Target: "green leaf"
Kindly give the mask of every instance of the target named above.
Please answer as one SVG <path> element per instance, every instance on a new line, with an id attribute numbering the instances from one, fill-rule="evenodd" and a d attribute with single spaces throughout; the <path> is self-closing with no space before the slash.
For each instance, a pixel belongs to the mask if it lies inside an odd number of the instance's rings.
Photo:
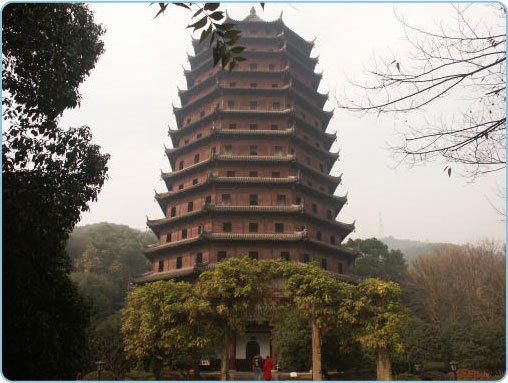
<path id="1" fill-rule="evenodd" d="M 229 64 L 229 72 L 230 72 L 235 68 L 236 64 L 236 60 L 234 58 Z"/>
<path id="2" fill-rule="evenodd" d="M 200 40 L 199 42 L 202 43 L 210 34 L 212 30 L 212 25 L 210 25 L 207 30 L 203 30 L 201 35 Z"/>
<path id="3" fill-rule="evenodd" d="M 209 15 L 209 17 L 217 21 L 223 19 L 224 15 L 225 14 L 221 11 L 216 11 Z"/>
<path id="4" fill-rule="evenodd" d="M 220 5 L 220 3 L 216 2 L 218 3 L 206 3 L 204 7 L 204 9 L 208 11 L 212 11 L 212 12 L 216 10 Z"/>
<path id="5" fill-rule="evenodd" d="M 191 8 L 187 5 L 183 3 L 173 3 L 173 5 L 183 7 L 190 10 Z M 163 4 L 165 3 L 161 3 L 159 4 Z"/>
<path id="6" fill-rule="evenodd" d="M 246 61 L 246 58 L 240 56 L 236 56 L 238 57 L 235 57 L 235 60 L 238 62 Z"/>
<path id="7" fill-rule="evenodd" d="M 244 51 L 245 49 L 245 47 L 238 46 L 231 49 L 231 53 L 238 54 Z"/>
<path id="8" fill-rule="evenodd" d="M 204 27 L 207 23 L 207 17 L 205 16 L 195 23 L 188 26 L 187 28 L 194 28 L 194 31 L 196 31 L 196 30 Z"/>
<path id="9" fill-rule="evenodd" d="M 222 24 L 215 24 L 215 25 L 218 30 L 227 31 L 231 30 L 235 25 L 236 24 L 230 23 L 224 23 Z"/>
<path id="10" fill-rule="evenodd" d="M 198 11 L 191 17 L 194 18 L 200 14 L 203 10 L 201 7 L 199 10 L 198 8 Z"/>

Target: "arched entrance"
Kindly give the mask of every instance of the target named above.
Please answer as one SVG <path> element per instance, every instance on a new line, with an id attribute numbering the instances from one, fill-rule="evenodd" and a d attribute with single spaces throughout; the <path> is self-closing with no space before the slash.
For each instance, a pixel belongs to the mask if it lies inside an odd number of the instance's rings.
<path id="1" fill-rule="evenodd" d="M 252 336 L 250 340 L 246 345 L 246 353 L 245 351 L 246 356 L 246 360 L 250 363 L 250 362 L 255 355 L 260 354 L 260 346 L 258 342 L 256 341 L 256 337 Z"/>

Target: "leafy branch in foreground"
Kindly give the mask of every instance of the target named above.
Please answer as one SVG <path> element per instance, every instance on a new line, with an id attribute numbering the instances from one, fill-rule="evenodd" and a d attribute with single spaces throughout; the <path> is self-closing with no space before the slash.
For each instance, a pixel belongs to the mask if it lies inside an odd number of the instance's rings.
<path id="1" fill-rule="evenodd" d="M 246 48 L 236 45 L 240 37 L 241 31 L 233 29 L 235 24 L 231 23 L 219 22 L 225 18 L 224 12 L 219 10 L 220 3 L 206 3 L 202 7 L 200 3 L 172 3 L 173 5 L 182 7 L 191 10 L 196 10 L 191 19 L 201 16 L 197 21 L 187 26 L 187 28 L 193 28 L 193 33 L 201 29 L 200 42 L 201 43 L 208 39 L 210 48 L 213 44 L 213 65 L 215 66 L 220 62 L 223 69 L 227 67 L 230 72 L 235 68 L 238 62 L 245 61 L 241 54 Z M 167 11 L 168 3 L 158 3 L 160 9 L 155 16 L 155 18 Z M 264 10 L 264 3 L 260 3 L 261 6 Z"/>

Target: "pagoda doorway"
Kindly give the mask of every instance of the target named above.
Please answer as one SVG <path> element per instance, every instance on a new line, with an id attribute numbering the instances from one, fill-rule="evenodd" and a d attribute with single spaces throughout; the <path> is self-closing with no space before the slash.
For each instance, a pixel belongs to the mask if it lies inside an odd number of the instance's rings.
<path id="1" fill-rule="evenodd" d="M 245 351 L 246 359 L 248 362 L 252 361 L 253 357 L 256 355 L 260 354 L 260 346 L 255 337 L 251 337 L 250 341 L 246 344 L 246 348 Z"/>

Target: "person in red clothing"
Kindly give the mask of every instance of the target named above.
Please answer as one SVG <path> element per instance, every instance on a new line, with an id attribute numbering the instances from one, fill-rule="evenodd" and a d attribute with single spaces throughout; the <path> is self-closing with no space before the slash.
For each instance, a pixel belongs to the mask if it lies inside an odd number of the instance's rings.
<path id="1" fill-rule="evenodd" d="M 264 370 L 263 377 L 264 380 L 270 380 L 272 379 L 271 370 L 274 369 L 274 364 L 272 360 L 271 361 L 270 356 L 267 356 L 264 363 L 263 370 Z"/>

